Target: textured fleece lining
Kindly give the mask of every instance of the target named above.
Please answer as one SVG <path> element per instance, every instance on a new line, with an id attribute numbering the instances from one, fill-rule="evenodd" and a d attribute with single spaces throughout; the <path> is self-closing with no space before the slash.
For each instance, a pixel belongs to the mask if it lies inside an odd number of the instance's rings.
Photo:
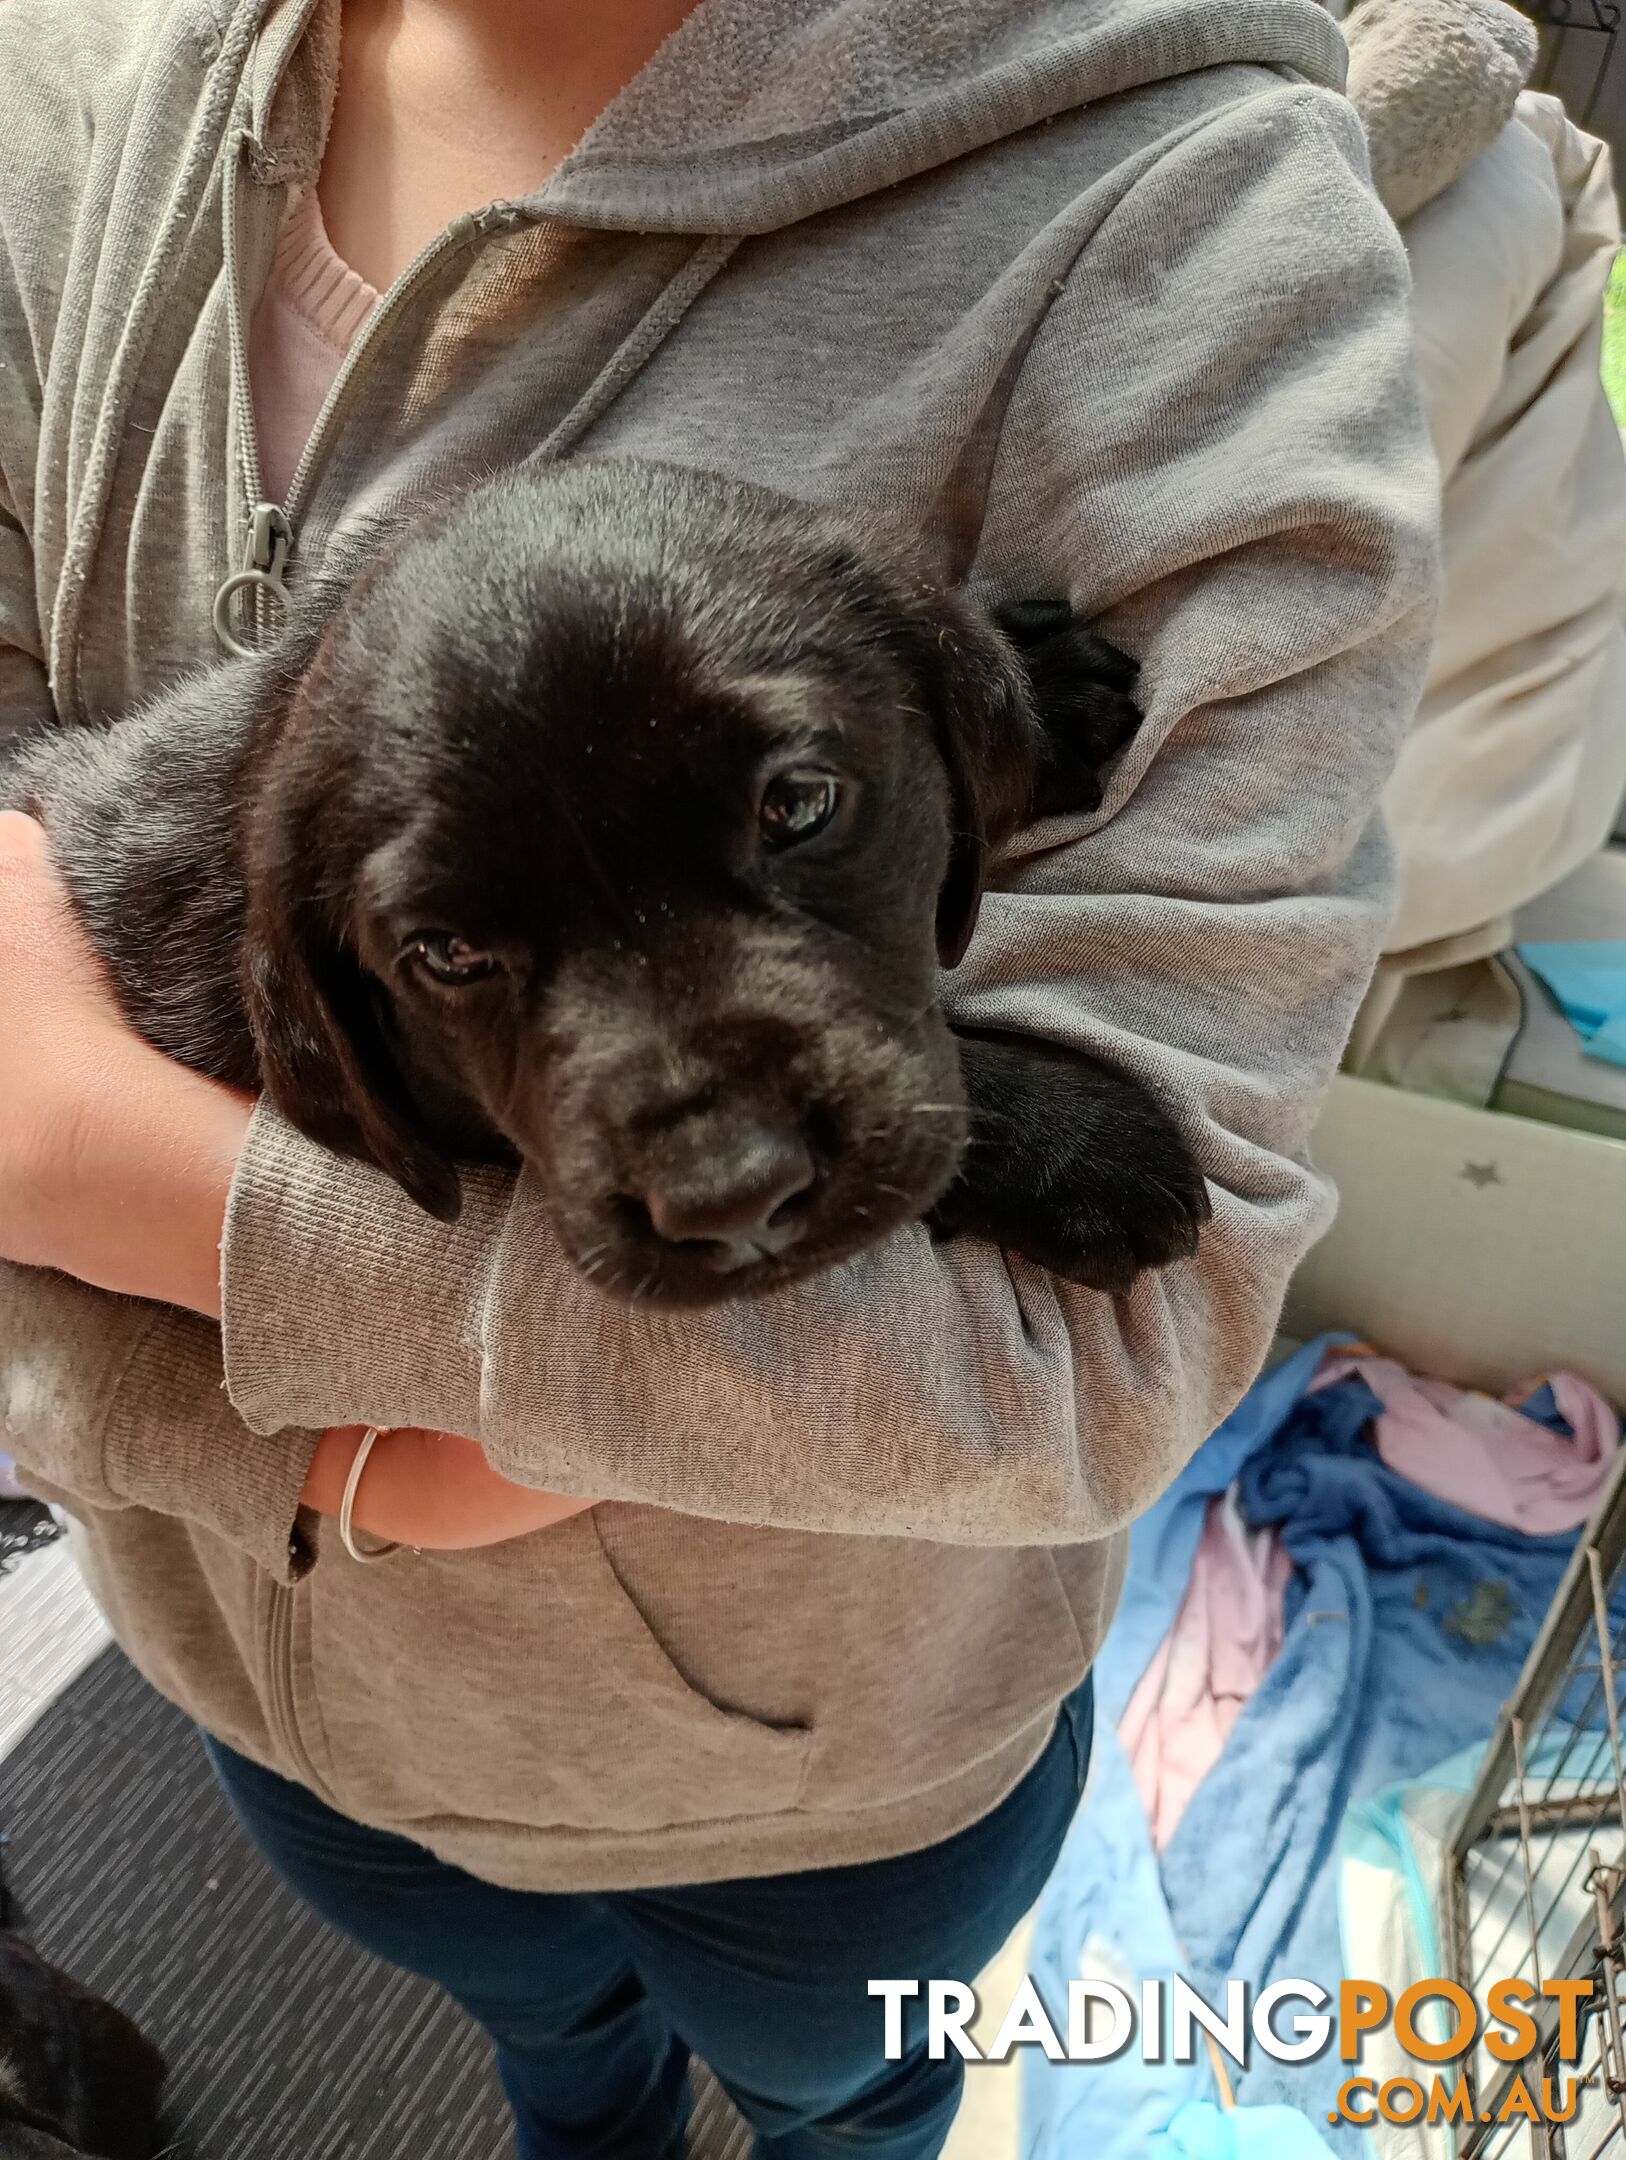
<path id="1" fill-rule="evenodd" d="M 1538 36 L 1531 22 L 1500 0 L 1365 0 L 1345 24 L 1350 53 L 1348 92 L 1367 126 L 1375 185 L 1391 214 L 1402 221 L 1441 192 L 1493 143 L 1513 116 L 1515 102 L 1535 63 Z"/>

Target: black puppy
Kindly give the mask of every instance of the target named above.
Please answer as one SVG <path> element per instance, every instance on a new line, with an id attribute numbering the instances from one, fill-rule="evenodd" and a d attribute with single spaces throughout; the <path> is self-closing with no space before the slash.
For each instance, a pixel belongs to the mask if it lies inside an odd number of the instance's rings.
<path id="1" fill-rule="evenodd" d="M 149 2160 L 158 2143 L 157 2110 L 165 2069 L 163 2058 L 124 2014 L 47 1963 L 14 1931 L 0 1882 L 0 2160 Z"/>
<path id="2" fill-rule="evenodd" d="M 1137 725 L 1132 665 L 1052 605 L 1012 610 L 1007 631 L 900 548 L 861 540 L 841 518 L 720 477 L 651 464 L 586 460 L 495 479 L 384 541 L 358 571 L 316 581 L 269 652 L 199 675 L 113 728 L 57 735 L 25 752 L 0 795 L 35 811 L 133 1024 L 161 1048 L 220 1079 L 264 1088 L 290 1121 L 331 1149 L 378 1164 L 433 1215 L 458 1210 L 457 1159 L 512 1150 L 536 1168 L 566 1251 L 607 1292 L 680 1304 L 767 1290 L 845 1258 L 914 1218 L 991 1238 L 1073 1278 L 1111 1290 L 1193 1249 L 1207 1196 L 1181 1137 L 1140 1086 L 1085 1057 L 949 1027 L 936 1002 L 936 973 L 966 950 L 991 857 L 1032 815 L 1096 805 L 1102 768 Z"/>

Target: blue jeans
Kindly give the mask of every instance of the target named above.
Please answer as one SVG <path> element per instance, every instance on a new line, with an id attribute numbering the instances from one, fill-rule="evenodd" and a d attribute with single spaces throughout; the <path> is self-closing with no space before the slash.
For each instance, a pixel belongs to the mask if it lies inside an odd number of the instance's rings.
<path id="1" fill-rule="evenodd" d="M 958 2105 L 964 2067 L 956 2053 L 934 2062 L 926 2054 L 924 1997 L 906 2007 L 903 2059 L 885 2060 L 883 2003 L 866 1992 L 869 1978 L 974 1979 L 1041 1890 L 1081 1796 L 1092 1736 L 1093 1698 L 1088 1679 L 1063 1705 L 1054 1735 L 1036 1765 L 993 1813 L 939 1845 L 895 1859 L 769 1878 L 613 1894 L 529 1894 L 495 1887 L 444 1863 L 406 1839 L 355 1824 L 297 1786 L 206 1739 L 215 1771 L 243 1827 L 289 1888 L 334 1926 L 382 1958 L 439 1984 L 488 2032 L 516 2123 L 520 2160 L 677 2160 L 682 2151 L 690 2051 L 705 2059 L 755 2130 L 758 2160 L 927 2160 L 941 2151 Z"/>

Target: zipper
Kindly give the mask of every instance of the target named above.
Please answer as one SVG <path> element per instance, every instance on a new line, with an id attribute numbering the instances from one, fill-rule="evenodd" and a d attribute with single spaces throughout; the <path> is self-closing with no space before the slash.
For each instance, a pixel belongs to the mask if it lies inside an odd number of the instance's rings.
<path id="1" fill-rule="evenodd" d="M 239 443 L 248 532 L 241 567 L 224 581 L 215 595 L 213 618 L 217 639 L 229 653 L 248 658 L 259 648 L 238 641 L 231 624 L 238 594 L 249 594 L 255 632 L 265 630 L 267 605 L 282 609 L 287 605 L 286 575 L 297 543 L 298 524 L 336 416 L 381 336 L 397 321 L 431 271 L 455 247 L 497 223 L 508 221 L 512 213 L 489 209 L 456 220 L 422 250 L 385 292 L 348 352 L 324 400 L 281 505 L 266 499 L 249 369 L 238 232 L 240 175 L 246 160 L 247 130 L 239 129 L 227 164 L 223 192 L 224 268 L 228 286 L 229 332 L 233 395 L 239 422 Z"/>
<path id="2" fill-rule="evenodd" d="M 284 1757 L 299 1778 L 322 1799 L 328 1799 L 328 1786 L 316 1771 L 298 1726 L 293 1677 L 294 1589 L 273 1580 L 267 1617 L 267 1706 L 274 1735 L 284 1751 Z"/>
<path id="3" fill-rule="evenodd" d="M 299 522 L 337 416 L 380 340 L 413 300 L 433 269 L 454 249 L 499 227 L 556 222 L 545 212 L 497 203 L 455 220 L 412 261 L 386 291 L 345 358 L 322 405 L 282 504 L 266 501 L 249 372 L 238 244 L 238 192 L 249 133 L 239 128 L 225 173 L 223 218 L 233 396 L 238 418 L 243 485 L 248 505 L 248 531 L 243 564 L 218 589 L 212 614 L 217 639 L 226 651 L 249 658 L 260 648 L 239 642 L 231 626 L 236 595 L 250 593 L 255 634 L 264 634 L 268 606 L 287 607 L 286 576 L 297 548 Z M 548 461 L 561 455 L 586 431 L 728 262 L 739 244 L 738 236 L 714 235 L 700 244 L 644 317 L 632 328 L 587 389 L 522 462 Z"/>
<path id="4" fill-rule="evenodd" d="M 239 592 L 249 594 L 256 629 L 263 627 L 265 602 L 286 606 L 285 572 L 294 532 L 285 511 L 278 505 L 256 500 L 250 510 L 248 539 L 242 568 L 224 581 L 216 592 L 213 608 L 213 623 L 217 640 L 226 651 L 239 658 L 251 658 L 258 648 L 239 641 L 232 627 L 233 605 Z"/>

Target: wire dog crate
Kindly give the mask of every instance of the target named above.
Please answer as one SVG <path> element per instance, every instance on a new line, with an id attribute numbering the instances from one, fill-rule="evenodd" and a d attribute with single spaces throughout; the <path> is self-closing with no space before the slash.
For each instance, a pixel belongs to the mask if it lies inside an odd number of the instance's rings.
<path id="1" fill-rule="evenodd" d="M 1460 2160 L 1626 2160 L 1626 1776 L 1621 1731 L 1626 1718 L 1626 1469 L 1623 1455 L 1580 1541 L 1456 1822 L 1447 1852 L 1442 1887 L 1442 1931 L 1452 1975 L 1481 2006 L 1493 1981 L 1514 1975 L 1535 1984 L 1591 1979 L 1595 1986 L 1581 2013 L 1579 2061 L 1560 2063 L 1560 2004 L 1545 1997 L 1528 2004 L 1539 2035 L 1534 2055 L 1522 2062 L 1499 2063 L 1481 2046 L 1466 2062 L 1477 2120 L 1459 2129 Z M 1537 2075 L 1578 2080 L 1577 2110 L 1566 2124 L 1497 2120 L 1521 2074 L 1534 2090 Z"/>

